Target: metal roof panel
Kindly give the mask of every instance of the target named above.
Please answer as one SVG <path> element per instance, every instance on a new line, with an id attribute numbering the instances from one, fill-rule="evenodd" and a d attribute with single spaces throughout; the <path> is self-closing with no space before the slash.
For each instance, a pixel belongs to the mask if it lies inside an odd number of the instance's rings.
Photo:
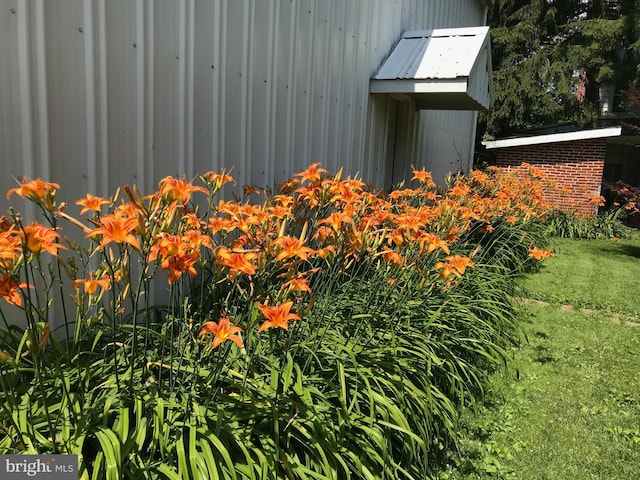
<path id="1" fill-rule="evenodd" d="M 376 94 L 385 94 L 400 93 L 412 95 L 418 108 L 475 109 L 488 109 L 491 103 L 491 56 L 489 40 L 489 26 L 406 31 L 372 79 L 370 85 L 370 92 Z"/>
<path id="2" fill-rule="evenodd" d="M 479 56 L 481 49 L 486 46 L 488 37 L 489 27 L 472 27 L 466 28 L 423 30 L 406 31 L 394 49 L 373 78 L 377 80 L 410 79 L 418 80 L 431 79 L 447 79 L 469 76 Z"/>

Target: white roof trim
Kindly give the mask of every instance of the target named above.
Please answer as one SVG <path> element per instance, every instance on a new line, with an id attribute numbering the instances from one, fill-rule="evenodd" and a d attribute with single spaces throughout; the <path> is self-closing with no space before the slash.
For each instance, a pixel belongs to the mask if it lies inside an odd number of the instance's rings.
<path id="1" fill-rule="evenodd" d="M 492 149 L 521 146 L 562 142 L 590 139 L 613 137 L 622 135 L 622 127 L 612 127 L 592 130 L 585 130 L 573 132 L 552 134 L 513 138 L 481 142 L 488 149 Z"/>
<path id="2" fill-rule="evenodd" d="M 417 104 L 436 104 L 454 109 L 467 109 L 472 110 L 487 109 L 490 104 L 491 65 L 489 31 L 489 26 L 406 31 L 398 43 L 370 81 L 370 92 L 375 94 L 406 93 L 416 95 Z M 449 99 L 433 96 L 447 93 Z"/>

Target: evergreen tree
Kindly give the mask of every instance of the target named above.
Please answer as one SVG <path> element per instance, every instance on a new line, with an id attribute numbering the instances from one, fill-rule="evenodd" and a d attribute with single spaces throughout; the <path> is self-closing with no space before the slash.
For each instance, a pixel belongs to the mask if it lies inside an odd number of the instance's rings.
<path id="1" fill-rule="evenodd" d="M 572 122 L 582 126 L 594 126 L 598 120 L 600 86 L 610 84 L 615 86 L 617 91 L 626 89 L 630 83 L 639 80 L 638 55 L 640 51 L 639 29 L 640 0 L 494 0 L 489 16 L 493 43 L 494 106 L 491 111 L 481 116 L 481 130 L 494 137 L 504 136 L 517 129 L 566 122 Z"/>

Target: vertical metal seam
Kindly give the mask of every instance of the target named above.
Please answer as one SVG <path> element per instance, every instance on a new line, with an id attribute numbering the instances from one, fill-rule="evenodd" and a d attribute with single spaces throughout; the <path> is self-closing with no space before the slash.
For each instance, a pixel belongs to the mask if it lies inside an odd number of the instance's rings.
<path id="1" fill-rule="evenodd" d="M 135 7 L 135 47 L 136 79 L 135 83 L 136 95 L 135 101 L 136 107 L 136 126 L 135 130 L 136 148 L 136 156 L 135 163 L 136 167 L 137 181 L 142 183 L 144 188 L 148 188 L 147 181 L 148 175 L 145 169 L 145 146 L 144 142 L 145 110 L 145 86 L 144 63 L 144 50 L 145 46 L 144 37 L 144 9 L 143 0 L 136 0 Z"/>
<path id="2" fill-rule="evenodd" d="M 271 62 L 267 62 L 267 69 L 268 85 L 266 91 L 268 98 L 265 107 L 267 111 L 265 117 L 267 121 L 267 125 L 265 126 L 267 159 L 264 169 L 265 180 L 270 186 L 274 181 L 274 176 L 275 164 L 278 160 L 275 155 L 275 147 L 276 125 L 277 117 L 276 113 L 277 97 L 277 72 L 279 67 L 278 62 L 277 47 L 277 37 L 279 29 L 279 17 L 276 6 L 277 0 L 271 0 L 269 7 L 270 24 L 268 56 L 274 60 Z"/>
<path id="3" fill-rule="evenodd" d="M 369 34 L 371 23 L 372 9 L 368 7 L 363 29 L 362 23 L 358 23 L 358 27 L 359 39 L 357 43 L 358 47 L 356 51 L 359 59 L 356 63 L 359 68 L 366 67 L 366 75 L 362 87 L 356 95 L 360 97 L 359 102 L 361 112 L 358 117 L 359 119 L 359 129 L 357 141 L 357 148 L 354 152 L 357 156 L 357 162 L 356 167 L 357 171 L 361 173 L 364 169 L 365 157 L 365 130 L 366 132 L 369 92 L 368 94 L 369 84 L 368 80 L 369 76 L 369 57 L 367 54 L 371 55 L 371 51 L 372 45 L 370 41 Z M 359 7 L 358 18 L 361 18 L 362 10 L 362 3 Z M 358 83 L 356 82 L 354 86 L 354 91 L 358 91 Z M 364 44 L 368 47 L 364 49 Z M 354 119 L 356 114 L 354 109 Z M 364 72 L 360 73 L 364 76 Z"/>
<path id="4" fill-rule="evenodd" d="M 328 150 L 330 141 L 329 126 L 331 118 L 332 106 L 332 100 L 331 96 L 332 88 L 332 59 L 331 50 L 333 34 L 331 30 L 335 16 L 334 11 L 336 2 L 332 2 L 328 8 L 328 15 L 327 24 L 324 41 L 324 58 L 322 58 L 322 63 L 324 72 L 322 96 L 324 100 L 321 107 L 320 136 L 319 134 L 320 144 L 319 159 L 312 159 L 314 161 L 322 161 L 326 167 L 330 167 L 329 162 L 333 161 L 328 156 Z M 313 41 L 311 41 L 311 48 L 313 48 Z M 311 159 L 306 159 L 309 164 Z"/>
<path id="5" fill-rule="evenodd" d="M 289 44 L 286 86 L 287 94 L 286 115 L 287 121 L 285 137 L 285 141 L 287 146 L 287 152 L 285 162 L 285 171 L 292 172 L 295 159 L 295 131 L 297 125 L 295 121 L 295 78 L 294 74 L 296 69 L 296 51 L 298 38 L 299 34 L 297 26 L 299 23 L 297 21 L 300 10 L 298 0 L 292 4 L 289 26 L 290 30 L 289 39 Z"/>
<path id="6" fill-rule="evenodd" d="M 87 188 L 89 192 L 96 192 L 98 187 L 97 182 L 97 175 L 98 165 L 96 137 L 97 137 L 96 114 L 95 62 L 94 46 L 93 3 L 91 0 L 84 0 L 83 9 L 84 54 L 85 66 L 85 86 L 86 108 L 85 108 L 87 131 L 86 145 L 87 179 Z"/>
<path id="7" fill-rule="evenodd" d="M 242 184 L 251 184 L 250 175 L 252 154 L 254 149 L 252 133 L 252 118 L 253 98 L 255 94 L 253 87 L 253 64 L 255 33 L 254 23 L 255 19 L 255 3 L 250 0 L 245 5 L 245 14 L 243 24 L 245 26 L 246 50 L 244 51 L 245 71 L 243 75 L 242 92 L 244 107 L 242 111 L 241 120 L 244 132 L 242 139 L 243 153 L 241 154 L 242 170 Z"/>
<path id="8" fill-rule="evenodd" d="M 185 145 L 186 123 L 185 115 L 186 111 L 185 105 L 186 95 L 186 69 L 185 65 L 186 45 L 186 2 L 182 1 L 178 3 L 178 44 L 175 67 L 176 68 L 178 80 L 176 96 L 178 116 L 177 123 L 177 137 L 178 141 L 177 152 L 178 157 L 177 162 L 177 170 L 175 174 L 179 175 L 185 172 Z"/>
<path id="9" fill-rule="evenodd" d="M 195 48 L 195 7 L 194 0 L 189 0 L 187 4 L 186 46 L 187 53 L 185 57 L 186 81 L 186 97 L 185 101 L 187 109 L 186 116 L 186 136 L 187 140 L 186 145 L 187 150 L 185 154 L 186 172 L 189 179 L 195 174 L 194 169 L 194 80 L 195 74 L 194 70 Z"/>
<path id="10" fill-rule="evenodd" d="M 147 191 L 152 191 L 155 174 L 155 128 L 154 113 L 155 105 L 154 101 L 155 97 L 154 52 L 154 19 L 155 15 L 154 4 L 154 0 L 147 0 L 145 8 L 145 19 L 146 23 L 145 27 L 144 44 L 142 50 L 142 54 L 144 57 L 145 99 L 145 129 L 143 133 L 146 145 L 145 152 L 145 166 L 147 173 L 144 186 Z"/>
<path id="11" fill-rule="evenodd" d="M 469 143 L 469 154 L 468 161 L 466 166 L 466 170 L 470 170 L 473 166 L 474 161 L 475 145 L 475 138 L 471 138 L 471 140 Z M 478 115 L 478 111 L 473 111 L 471 115 L 470 124 L 471 122 L 470 128 L 470 132 L 474 133 L 476 128 Z"/>
<path id="12" fill-rule="evenodd" d="M 28 8 L 28 2 L 23 0 L 18 3 L 16 11 L 17 21 L 19 66 L 18 70 L 19 86 L 19 102 L 21 110 L 20 120 L 21 132 L 22 158 L 23 162 L 26 166 L 25 175 L 32 177 L 36 175 L 35 170 L 33 151 L 33 135 L 31 101 L 31 85 L 29 69 L 30 46 L 28 36 L 29 29 L 28 20 L 29 13 Z M 47 162 L 42 167 L 42 176 L 48 179 L 49 174 Z"/>
<path id="13" fill-rule="evenodd" d="M 316 0 L 313 0 L 311 9 L 309 13 L 309 18 L 308 47 L 310 53 L 307 60 L 307 70 L 308 74 L 306 79 L 306 83 L 304 87 L 305 97 L 304 106 L 306 115 L 303 138 L 304 152 L 305 150 L 304 159 L 296 159 L 307 164 L 313 161 L 311 157 L 311 131 L 313 119 L 312 93 L 313 81 L 313 63 L 315 54 L 313 46 L 317 27 L 316 23 L 317 19 L 317 7 Z"/>
<path id="14" fill-rule="evenodd" d="M 357 164 L 357 151 L 355 139 L 355 111 L 357 107 L 358 85 L 363 74 L 358 61 L 360 48 L 358 44 L 360 25 L 359 21 L 361 12 L 360 8 L 361 2 L 352 3 L 355 12 L 352 16 L 351 27 L 348 32 L 345 27 L 345 40 L 351 34 L 352 47 L 353 53 L 352 61 L 349 67 L 351 70 L 349 75 L 344 75 L 344 85 L 350 84 L 348 103 L 348 111 L 346 115 L 347 137 L 346 151 L 348 156 L 343 163 L 348 163 L 352 173 L 356 169 L 355 164 Z M 347 62 L 345 54 L 345 59 L 343 59 L 343 64 Z M 367 87 L 363 82 L 363 89 Z"/>
<path id="15" fill-rule="evenodd" d="M 225 73 L 227 69 L 226 49 L 227 45 L 227 30 L 228 0 L 221 0 L 222 6 L 220 13 L 220 54 L 219 83 L 220 87 L 219 91 L 220 105 L 217 125 L 219 133 L 219 148 L 218 157 L 220 162 L 226 165 L 226 125 L 225 118 L 228 105 L 226 86 L 226 77 Z"/>
<path id="16" fill-rule="evenodd" d="M 336 76 L 337 83 L 335 109 L 336 117 L 334 135 L 335 133 L 335 141 L 333 142 L 333 150 L 332 161 L 334 168 L 345 160 L 341 158 L 341 141 L 344 137 L 342 129 L 344 107 L 342 104 L 344 100 L 344 82 L 345 56 L 346 29 L 347 25 L 346 20 L 349 8 L 345 1 L 343 16 L 341 14 L 342 26 L 342 33 L 339 37 L 342 46 L 339 50 L 338 57 L 336 64 L 341 69 Z"/>
<path id="17" fill-rule="evenodd" d="M 41 165 L 48 165 L 50 161 L 49 148 L 49 132 L 48 109 L 47 101 L 48 97 L 46 65 L 46 49 L 44 19 L 44 0 L 37 0 L 34 4 L 35 53 L 36 57 L 36 62 L 37 106 L 38 112 L 37 116 L 38 126 L 38 134 L 39 150 L 40 154 L 38 163 Z"/>
<path id="18" fill-rule="evenodd" d="M 109 113 L 108 98 L 107 52 L 106 13 L 106 0 L 98 0 L 97 45 L 99 71 L 98 75 L 99 81 L 99 109 L 102 119 L 100 123 L 100 161 L 102 182 L 100 182 L 100 190 L 102 196 L 109 196 L 112 192 L 109 191 L 110 184 L 109 167 L 110 160 L 109 153 L 109 124 L 108 117 Z"/>
<path id="19" fill-rule="evenodd" d="M 212 83 L 212 101 L 211 124 L 211 151 L 212 157 L 208 165 L 208 170 L 216 170 L 219 168 L 220 153 L 219 147 L 220 141 L 220 131 L 221 127 L 220 123 L 221 111 L 220 103 L 221 94 L 220 96 L 221 74 L 222 70 L 221 65 L 220 40 L 214 33 L 212 37 L 214 42 L 212 53 L 213 68 Z M 214 5 L 212 24 L 215 33 L 221 29 L 215 27 L 222 22 L 221 6 L 221 2 L 215 2 Z"/>

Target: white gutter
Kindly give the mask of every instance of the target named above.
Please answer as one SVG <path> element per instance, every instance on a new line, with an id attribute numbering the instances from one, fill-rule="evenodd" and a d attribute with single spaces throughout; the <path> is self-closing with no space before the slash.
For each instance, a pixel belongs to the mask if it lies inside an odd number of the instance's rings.
<path id="1" fill-rule="evenodd" d="M 600 129 L 590 130 L 542 135 L 487 141 L 481 143 L 488 149 L 492 149 L 521 146 L 573 141 L 578 140 L 602 138 L 621 136 L 622 132 L 622 127 L 612 127 Z"/>

